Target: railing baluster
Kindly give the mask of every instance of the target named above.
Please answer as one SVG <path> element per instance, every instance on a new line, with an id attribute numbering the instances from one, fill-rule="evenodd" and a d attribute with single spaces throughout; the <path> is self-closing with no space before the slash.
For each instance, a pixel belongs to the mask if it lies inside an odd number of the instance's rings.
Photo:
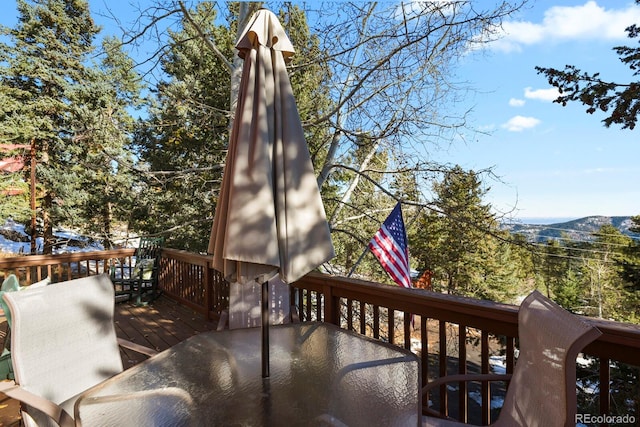
<path id="1" fill-rule="evenodd" d="M 512 373 L 515 365 L 515 337 L 506 337 L 506 372 L 510 374 Z"/>
<path id="2" fill-rule="evenodd" d="M 481 384 L 481 421 L 482 425 L 489 425 L 491 422 L 491 408 L 490 404 L 491 400 L 491 392 L 490 383 L 484 380 Z M 483 330 L 481 333 L 481 373 L 490 373 L 489 356 L 489 333 Z"/>
<path id="3" fill-rule="evenodd" d="M 420 316 L 421 340 L 421 349 L 422 373 L 422 385 L 424 386 L 429 380 L 429 354 L 428 327 L 428 318 L 425 316 Z"/>
<path id="4" fill-rule="evenodd" d="M 396 340 L 395 339 L 395 312 L 392 308 L 387 310 L 388 318 L 388 342 L 392 344 L 395 344 Z"/>
<path id="5" fill-rule="evenodd" d="M 373 337 L 377 339 L 381 338 L 380 337 L 380 308 L 378 305 L 374 305 L 373 308 Z"/>
<path id="6" fill-rule="evenodd" d="M 466 340 L 467 329 L 465 325 L 459 323 L 458 328 L 458 374 L 467 374 L 467 363 Z M 468 384 L 465 382 L 460 382 L 458 390 L 459 408 L 459 420 L 463 422 L 468 422 L 468 416 L 467 409 L 468 405 L 467 398 L 467 392 Z"/>
<path id="7" fill-rule="evenodd" d="M 447 347 L 447 338 L 446 334 L 447 324 L 445 321 L 439 320 L 439 376 L 442 377 L 447 375 L 448 368 Z M 449 414 L 448 407 L 448 398 L 446 385 L 440 385 L 440 413 L 446 416 Z"/>
<path id="8" fill-rule="evenodd" d="M 353 327 L 353 302 L 355 302 L 351 299 L 347 299 L 347 329 L 350 330 L 354 330 Z"/>
<path id="9" fill-rule="evenodd" d="M 607 358 L 599 358 L 599 381 L 600 385 L 599 396 L 599 410 L 601 415 L 610 414 L 611 407 L 610 406 L 610 384 L 611 380 L 610 375 L 610 360 Z"/>
<path id="10" fill-rule="evenodd" d="M 404 336 L 404 348 L 409 350 L 412 348 L 411 345 L 411 335 L 412 327 L 411 322 L 413 318 L 413 316 L 409 313 L 405 311 L 404 314 L 403 330 Z"/>
<path id="11" fill-rule="evenodd" d="M 323 319 L 322 310 L 323 302 L 326 303 L 328 302 L 324 301 L 323 294 L 319 293 L 321 292 L 316 292 L 315 296 L 316 300 L 316 320 L 318 321 L 322 321 Z"/>
<path id="12" fill-rule="evenodd" d="M 306 310 L 306 315 L 305 320 L 308 321 L 313 320 L 311 319 L 312 301 L 312 297 L 311 292 L 310 290 L 306 290 L 305 294 L 306 304 L 305 306 Z"/>

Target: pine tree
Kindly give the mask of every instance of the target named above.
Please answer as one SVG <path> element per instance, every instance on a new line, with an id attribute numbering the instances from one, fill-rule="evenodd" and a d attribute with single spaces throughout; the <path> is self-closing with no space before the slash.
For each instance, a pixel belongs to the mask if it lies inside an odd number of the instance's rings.
<path id="1" fill-rule="evenodd" d="M 620 320 L 630 320 L 637 316 L 637 297 L 626 287 L 621 272 L 621 262 L 624 258 L 624 249 L 630 246 L 631 240 L 628 236 L 623 235 L 614 225 L 604 225 L 594 234 L 596 238 L 593 246 L 593 250 L 584 256 L 583 266 L 588 292 L 585 296 L 590 309 L 586 314 L 601 318 L 614 318 Z"/>
<path id="2" fill-rule="evenodd" d="M 621 269 L 620 273 L 622 278 L 626 284 L 626 288 L 631 291 L 635 291 L 634 295 L 636 300 L 640 299 L 640 242 L 636 240 L 634 241 L 630 241 L 628 246 L 624 249 L 623 254 L 618 261 Z M 640 216 L 634 216 L 632 219 L 633 225 L 629 230 L 636 233 L 640 232 Z M 640 318 L 640 313 L 637 314 Z"/>
<path id="3" fill-rule="evenodd" d="M 551 239 L 546 242 L 543 251 L 544 255 L 541 263 L 541 269 L 538 274 L 542 277 L 542 283 L 548 297 L 553 297 L 553 291 L 561 288 L 566 271 L 570 271 L 570 259 L 567 254 L 566 248 L 560 246 L 559 240 Z"/>
<path id="4" fill-rule="evenodd" d="M 119 128 L 125 107 L 114 92 L 114 78 L 119 75 L 112 66 L 102 70 L 90 62 L 94 49 L 93 43 L 99 29 L 91 18 L 87 0 L 17 0 L 19 22 L 14 29 L 2 28 L 7 40 L 0 43 L 0 80 L 3 94 L 9 101 L 0 112 L 0 135 L 5 139 L 23 144 L 35 141 L 37 152 L 37 180 L 41 189 L 40 210 L 44 231 L 44 253 L 52 253 L 54 243 L 53 228 L 58 225 L 78 225 L 87 223 L 87 202 L 91 195 L 104 190 L 104 186 L 95 188 L 87 178 L 89 172 L 108 170 L 111 165 L 102 157 L 105 152 L 115 155 L 125 129 Z M 115 127 L 118 143 L 112 145 Z"/>
<path id="5" fill-rule="evenodd" d="M 130 227 L 148 233 L 171 232 L 166 244 L 179 248 L 196 251 L 206 250 L 213 214 L 213 208 L 216 195 L 214 191 L 220 183 L 228 135 L 230 103 L 230 72 L 226 65 L 207 45 L 193 26 L 185 19 L 182 31 L 171 33 L 171 48 L 161 63 L 166 78 L 157 84 L 149 118 L 138 125 L 131 150 L 139 154 L 138 168 L 148 171 L 143 175 L 141 190 L 144 196 L 133 210 Z M 229 60 L 233 55 L 233 32 L 228 28 L 216 25 L 216 11 L 212 4 L 202 3 L 191 14 L 191 18 L 211 41 Z"/>
<path id="6" fill-rule="evenodd" d="M 133 62 L 121 49 L 121 42 L 114 38 L 106 38 L 103 42 L 103 55 L 101 63 L 91 70 L 94 77 L 80 88 L 82 102 L 76 115 L 75 134 L 88 142 L 83 144 L 82 163 L 86 166 L 79 174 L 84 187 L 91 189 L 79 201 L 78 208 L 86 231 L 101 237 L 105 247 L 111 247 L 116 236 L 117 226 L 129 220 L 131 211 L 139 198 L 144 197 L 138 190 L 138 176 L 133 168 L 134 155 L 127 149 L 134 124 L 130 109 L 140 103 L 139 96 L 141 88 L 138 74 L 134 72 Z"/>
<path id="7" fill-rule="evenodd" d="M 471 296 L 509 302 L 515 296 L 519 283 L 518 264 L 513 262 L 513 253 L 507 245 L 500 242 L 497 237 L 506 240 L 506 236 L 498 230 L 497 223 L 490 210 L 490 206 L 482 201 L 486 191 L 482 186 L 477 174 L 472 171 L 465 171 L 457 165 L 450 172 L 446 173 L 441 181 L 434 184 L 434 205 L 436 209 L 427 213 L 420 218 L 419 225 L 422 235 L 414 241 L 414 250 L 421 267 L 433 272 L 433 289 L 455 294 Z"/>

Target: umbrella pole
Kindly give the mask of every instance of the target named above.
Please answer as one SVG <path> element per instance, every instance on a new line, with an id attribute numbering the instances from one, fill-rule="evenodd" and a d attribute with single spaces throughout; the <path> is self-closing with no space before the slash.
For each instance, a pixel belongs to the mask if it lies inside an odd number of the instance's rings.
<path id="1" fill-rule="evenodd" d="M 261 298 L 262 302 L 261 307 L 262 323 L 261 321 L 262 339 L 262 378 L 269 378 L 269 325 L 270 321 L 269 298 L 269 285 L 267 280 L 262 283 Z"/>

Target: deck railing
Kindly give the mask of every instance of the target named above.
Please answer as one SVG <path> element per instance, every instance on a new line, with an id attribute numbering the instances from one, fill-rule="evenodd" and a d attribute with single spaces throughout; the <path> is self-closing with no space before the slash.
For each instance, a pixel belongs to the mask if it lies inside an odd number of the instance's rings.
<path id="1" fill-rule="evenodd" d="M 508 305 L 358 280 L 311 273 L 293 284 L 293 298 L 302 319 L 330 322 L 345 328 L 410 349 L 421 357 L 423 382 L 445 375 L 470 372 L 490 372 L 498 367 L 512 373 L 517 354 L 517 307 Z M 577 365 L 580 392 L 578 412 L 591 415 L 628 415 L 640 421 L 640 326 L 589 318 L 604 334 L 585 349 L 586 361 Z M 215 318 L 228 306 L 229 286 L 209 264 L 210 257 L 165 248 L 162 256 L 159 275 L 160 287 L 164 293 L 210 318 Z M 133 249 L 47 256 L 29 256 L 0 259 L 0 280 L 9 273 L 16 273 L 25 284 L 50 276 L 55 281 L 106 272 L 115 260 L 133 256 Z M 442 389 L 433 402 L 433 407 L 457 418 L 478 424 L 487 424 L 494 419 L 498 410 L 492 409 L 492 402 L 504 395 L 505 385 L 481 384 L 459 385 L 453 390 Z"/>
<path id="2" fill-rule="evenodd" d="M 162 291 L 172 298 L 200 313 L 208 319 L 217 319 L 222 311 L 228 309 L 229 285 L 218 272 L 210 268 L 211 257 L 172 249 L 163 249 L 159 273 L 159 286 Z"/>
<path id="3" fill-rule="evenodd" d="M 113 250 L 69 253 L 52 255 L 34 255 L 5 258 L 0 258 L 0 281 L 10 274 L 15 274 L 23 287 L 49 277 L 53 283 L 97 274 L 109 273 L 111 267 L 118 261 L 122 263 L 130 263 L 135 250 L 131 248 Z"/>
<path id="4" fill-rule="evenodd" d="M 497 368 L 491 361 L 499 360 L 506 373 L 513 373 L 517 351 L 517 307 L 498 303 L 440 294 L 418 289 L 408 289 L 357 280 L 311 273 L 292 285 L 298 290 L 296 300 L 304 319 L 327 321 L 372 337 L 382 339 L 414 351 L 421 356 L 423 382 L 449 374 L 468 373 L 488 373 Z M 582 414 L 632 416 L 639 420 L 640 385 L 640 326 L 589 318 L 602 332 L 602 336 L 585 348 L 585 360 L 577 366 L 580 390 L 578 412 Z M 478 424 L 486 425 L 495 420 L 498 410 L 492 410 L 492 403 L 504 396 L 504 386 L 491 386 L 487 383 L 468 385 L 453 383 L 458 389 L 446 391 L 443 387 L 432 406 L 456 418 Z"/>

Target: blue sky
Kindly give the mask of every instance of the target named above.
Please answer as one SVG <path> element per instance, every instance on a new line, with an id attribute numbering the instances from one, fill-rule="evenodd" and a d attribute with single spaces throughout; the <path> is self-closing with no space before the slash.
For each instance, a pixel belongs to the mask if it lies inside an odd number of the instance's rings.
<path id="1" fill-rule="evenodd" d="M 601 77 L 627 82 L 632 79 L 631 73 L 620 63 L 612 47 L 626 44 L 635 46 L 638 42 L 627 39 L 624 29 L 631 24 L 640 22 L 640 7 L 629 1 L 536 1 L 504 25 L 505 37 L 492 44 L 487 52 L 467 59 L 459 71 L 460 76 L 471 83 L 478 91 L 469 101 L 473 106 L 472 125 L 491 134 L 477 134 L 464 143 L 457 142 L 435 157 L 477 170 L 491 166 L 503 182 L 491 182 L 487 200 L 502 212 L 511 212 L 514 217 L 581 217 L 591 215 L 640 215 L 640 142 L 637 134 L 640 130 L 631 131 L 602 125 L 603 114 L 588 115 L 580 104 L 564 107 L 551 102 L 556 95 L 543 76 L 536 73 L 535 65 L 563 69 L 566 64 L 575 65 L 584 71 L 601 73 Z"/>
<path id="2" fill-rule="evenodd" d="M 457 72 L 459 79 L 468 82 L 476 91 L 468 95 L 465 105 L 474 108 L 469 117 L 470 125 L 482 132 L 471 135 L 463 141 L 455 141 L 444 150 L 429 153 L 432 159 L 460 165 L 465 168 L 477 170 L 492 167 L 500 181 L 486 182 L 491 188 L 486 197 L 496 210 L 518 218 L 576 218 L 591 215 L 640 215 L 640 143 L 637 131 L 625 131 L 615 127 L 605 129 L 601 122 L 603 114 L 587 115 L 581 105 L 560 106 L 551 102 L 555 95 L 543 76 L 534 71 L 536 65 L 563 69 L 568 63 L 589 72 L 600 72 L 603 78 L 625 82 L 632 79 L 631 73 L 619 62 L 611 47 L 627 44 L 634 45 L 638 42 L 627 39 L 624 28 L 634 23 L 640 24 L 640 7 L 632 1 L 615 0 L 581 1 L 566 0 L 558 1 L 531 1 L 525 9 L 504 24 L 504 38 L 491 44 L 485 52 L 464 57 Z M 124 22 L 130 21 L 134 9 L 128 0 L 91 0 L 92 12 L 100 25 L 106 23 L 97 13 L 106 11 L 105 4 L 123 17 Z M 15 0 L 3 0 L 3 13 L 0 17 L 0 24 L 15 25 Z M 477 0 L 477 4 L 493 5 L 495 1 Z"/>

